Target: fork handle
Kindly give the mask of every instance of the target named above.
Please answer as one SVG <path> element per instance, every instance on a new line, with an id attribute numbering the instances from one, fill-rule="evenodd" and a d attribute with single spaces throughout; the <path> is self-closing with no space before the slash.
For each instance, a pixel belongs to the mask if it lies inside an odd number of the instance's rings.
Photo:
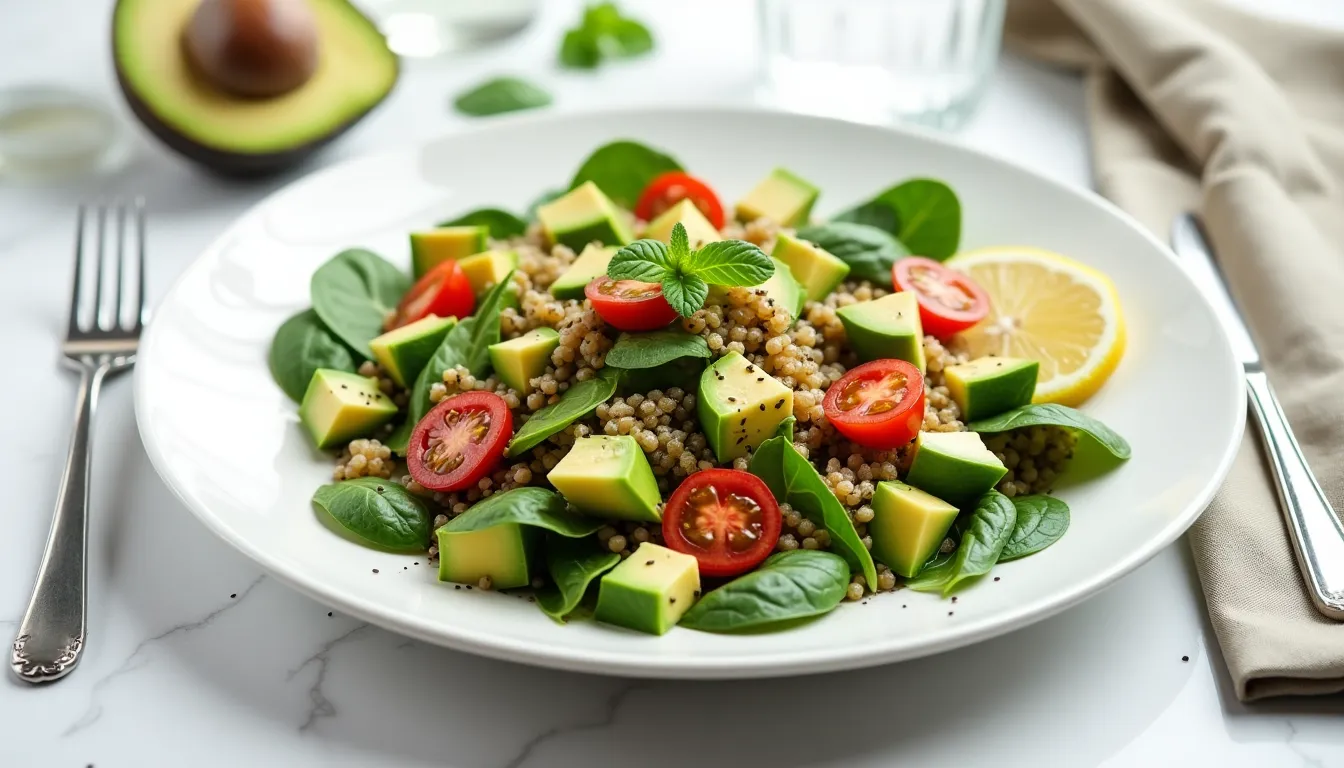
<path id="1" fill-rule="evenodd" d="M 79 661 L 86 637 L 86 567 L 90 454 L 93 420 L 101 385 L 110 368 L 106 365 L 81 365 L 73 434 L 57 497 L 56 507 L 30 601 L 12 646 L 11 668 L 20 679 L 32 683 L 55 680 L 69 673 Z"/>
<path id="2" fill-rule="evenodd" d="M 1248 395 L 1270 463 L 1292 543 L 1312 601 L 1322 615 L 1335 620 L 1344 620 L 1344 529 L 1310 469 L 1264 371 L 1249 371 L 1247 375 Z"/>

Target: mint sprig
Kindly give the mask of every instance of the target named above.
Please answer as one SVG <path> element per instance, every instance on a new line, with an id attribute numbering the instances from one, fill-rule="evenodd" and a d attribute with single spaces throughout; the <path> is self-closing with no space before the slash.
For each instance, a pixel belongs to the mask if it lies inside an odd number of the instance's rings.
<path id="1" fill-rule="evenodd" d="M 669 243 L 648 239 L 638 240 L 620 249 L 608 264 L 607 276 L 616 280 L 634 280 L 660 284 L 665 298 L 680 316 L 689 317 L 702 307 L 708 295 L 709 284 L 728 286 L 751 286 L 763 283 L 773 275 L 774 267 L 770 258 L 756 245 L 738 239 L 709 243 L 699 249 L 691 250 L 685 226 L 678 222 L 673 227 Z"/>

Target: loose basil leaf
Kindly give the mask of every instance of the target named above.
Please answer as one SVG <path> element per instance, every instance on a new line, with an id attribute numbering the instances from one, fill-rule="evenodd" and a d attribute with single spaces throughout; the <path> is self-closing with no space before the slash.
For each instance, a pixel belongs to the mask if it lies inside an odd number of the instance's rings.
<path id="1" fill-rule="evenodd" d="M 832 541 L 832 549 L 844 558 L 851 568 L 862 572 L 869 589 L 874 589 L 877 583 L 876 569 L 871 555 L 860 539 L 848 514 L 810 462 L 796 451 L 790 438 L 776 436 L 764 441 L 753 456 L 750 465 L 750 472 L 763 480 L 780 503 L 787 503 L 814 523 L 827 531 Z"/>
<path id="2" fill-rule="evenodd" d="M 794 550 L 773 555 L 758 568 L 704 595 L 679 621 L 681 627 L 712 632 L 728 632 L 763 629 L 780 623 L 824 614 L 835 608 L 844 598 L 850 579 L 850 568 L 842 557 L 824 551 Z"/>
<path id="3" fill-rule="evenodd" d="M 592 535 L 605 525 L 604 521 L 569 511 L 566 502 L 558 493 L 538 487 L 525 486 L 494 494 L 476 503 L 461 515 L 451 520 L 437 530 L 452 533 L 476 531 L 504 524 L 518 524 L 544 529 L 565 537 L 578 538 Z"/>
<path id="4" fill-rule="evenodd" d="M 506 452 L 507 457 L 514 457 L 526 452 L 551 436 L 563 430 L 578 419 L 584 417 L 613 396 L 616 390 L 618 375 L 604 370 L 598 376 L 572 385 L 563 393 L 558 401 L 536 412 L 518 430 L 509 443 Z"/>
<path id="5" fill-rule="evenodd" d="M 563 196 L 569 190 L 559 189 L 553 189 L 543 193 L 529 205 L 526 214 L 527 221 L 536 221 L 538 217 L 537 212 L 538 208 Z"/>
<path id="6" fill-rule="evenodd" d="M 359 538 L 374 545 L 398 551 L 411 552 L 426 551 L 430 533 L 431 517 L 422 502 L 399 485 L 377 477 L 364 477 L 321 486 L 313 495 L 313 504 L 328 514 L 344 528 Z"/>
<path id="7" fill-rule="evenodd" d="M 670 156 L 633 141 L 621 140 L 597 148 L 581 165 L 570 185 L 571 190 L 591 180 L 616 204 L 628 209 L 633 208 L 644 188 L 656 177 L 666 172 L 683 170 L 679 162 Z"/>
<path id="8" fill-rule="evenodd" d="M 706 244 L 692 253 L 681 266 L 684 271 L 696 275 L 709 284 L 729 286 L 756 286 L 768 280 L 774 273 L 773 261 L 755 244 L 740 240 L 725 240 Z"/>
<path id="9" fill-rule="evenodd" d="M 988 573 L 1011 537 L 1016 523 L 1016 511 L 1010 499 L 997 491 L 991 490 L 981 497 L 965 524 L 958 547 L 951 562 L 952 574 L 943 588 L 943 596 L 951 595 L 965 580 Z"/>
<path id="10" fill-rule="evenodd" d="M 698 276 L 691 274 L 682 274 L 664 277 L 661 284 L 664 298 L 673 309 L 682 317 L 689 317 L 703 307 L 708 295 L 709 288 L 707 283 Z"/>
<path id="11" fill-rule="evenodd" d="M 606 366 L 624 369 L 642 369 L 656 367 L 683 357 L 711 358 L 712 354 L 702 336 L 674 328 L 642 333 L 622 333 L 607 354 L 605 361 Z"/>
<path id="12" fill-rule="evenodd" d="M 953 255 L 959 245 L 961 230 L 961 207 L 955 192 L 944 183 L 933 179 L 911 179 L 886 190 L 867 202 L 834 217 L 833 221 L 853 222 L 877 227 L 891 233 L 912 253 L 941 261 Z"/>
<path id="13" fill-rule="evenodd" d="M 797 420 L 795 416 L 791 415 L 785 418 L 778 426 L 776 432 L 776 436 L 781 436 L 792 442 L 794 435 L 794 430 Z"/>
<path id="14" fill-rule="evenodd" d="M 657 240 L 641 239 L 622 247 L 614 254 L 608 264 L 606 274 L 614 280 L 638 280 L 644 282 L 658 283 L 677 272 L 677 266 L 671 255 L 668 245 Z"/>
<path id="15" fill-rule="evenodd" d="M 970 430 L 983 433 L 995 433 L 1033 426 L 1056 426 L 1078 431 L 1092 438 L 1118 459 L 1127 460 L 1132 456 L 1131 447 L 1124 438 L 1099 421 L 1076 409 L 1054 403 L 1041 403 L 1022 406 L 993 417 L 972 422 L 967 425 Z"/>
<path id="16" fill-rule="evenodd" d="M 547 534 L 545 546 L 545 560 L 553 585 L 537 592 L 536 599 L 541 610 L 553 619 L 560 622 L 578 606 L 592 581 L 611 569 L 621 561 L 620 555 L 602 547 L 594 539 L 577 539 Z"/>
<path id="17" fill-rule="evenodd" d="M 891 269 L 895 261 L 910 254 L 905 247 L 891 235 L 880 229 L 862 223 L 833 222 L 800 228 L 796 233 L 799 238 L 814 243 L 850 266 L 850 277 L 886 287 L 891 287 Z"/>
<path id="18" fill-rule="evenodd" d="M 384 322 L 411 285 L 409 277 L 390 263 L 371 251 L 356 248 L 342 251 L 320 267 L 311 278 L 310 289 L 313 309 L 325 325 L 350 348 L 367 359 L 373 359 L 368 342 L 383 333 Z"/>
<path id="19" fill-rule="evenodd" d="M 458 95 L 454 101 L 454 106 L 458 111 L 471 116 L 486 116 L 543 107 L 552 103 L 552 97 L 547 91 L 529 81 L 519 78 L 506 76 L 489 80 Z"/>
<path id="20" fill-rule="evenodd" d="M 268 365 L 274 380 L 286 395 L 296 402 L 301 402 L 314 373 L 317 369 L 331 369 L 354 372 L 357 366 L 350 352 L 327 328 L 313 310 L 307 309 L 287 319 L 277 330 L 269 350 Z"/>
<path id="21" fill-rule="evenodd" d="M 1032 495 L 1012 498 L 1016 513 L 1015 526 L 1011 536 L 998 558 L 998 562 L 1006 562 L 1036 553 L 1048 547 L 1064 535 L 1070 525 L 1070 512 L 1066 503 L 1056 497 L 1045 495 Z"/>
<path id="22" fill-rule="evenodd" d="M 527 222 L 507 211 L 495 208 L 483 208 L 460 215 L 456 218 L 438 223 L 439 227 L 458 226 L 486 226 L 489 230 L 490 237 L 498 240 L 502 240 L 521 235 L 525 233 L 527 226 Z"/>

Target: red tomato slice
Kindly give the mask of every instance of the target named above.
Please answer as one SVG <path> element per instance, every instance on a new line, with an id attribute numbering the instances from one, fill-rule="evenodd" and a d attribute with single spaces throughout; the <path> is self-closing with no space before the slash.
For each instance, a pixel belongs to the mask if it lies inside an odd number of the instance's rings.
<path id="1" fill-rule="evenodd" d="M 915 440 L 923 422 L 925 407 L 924 377 L 914 365 L 899 359 L 882 359 L 860 365 L 852 369 L 828 388 L 823 400 L 825 417 L 846 437 L 864 446 L 883 450 L 896 448 Z"/>
<path id="2" fill-rule="evenodd" d="M 730 469 L 710 469 L 691 474 L 672 494 L 665 507 L 662 524 L 665 545 L 674 550 L 697 557 L 700 575 L 720 577 L 733 576 L 753 569 L 770 555 L 778 541 L 782 525 L 781 514 L 775 499 L 763 481 L 748 472 Z"/>
<path id="3" fill-rule="evenodd" d="M 437 265 L 418 280 L 402 299 L 388 329 L 398 328 L 432 314 L 441 317 L 465 318 L 474 311 L 475 297 L 471 284 L 457 261 L 449 260 Z"/>
<path id="4" fill-rule="evenodd" d="M 726 221 L 722 204 L 713 190 L 703 182 L 683 172 L 668 172 L 655 177 L 642 192 L 634 210 L 636 216 L 645 221 L 651 221 L 680 201 L 689 198 L 716 229 L 721 229 Z"/>
<path id="5" fill-rule="evenodd" d="M 666 300 L 659 284 L 628 280 L 614 280 L 603 275 L 591 281 L 585 288 L 585 294 L 604 321 L 619 330 L 635 332 L 653 330 L 663 328 L 677 318 L 677 314 Z"/>
<path id="6" fill-rule="evenodd" d="M 431 490 L 448 492 L 466 489 L 494 470 L 503 455 L 506 445 L 512 434 L 512 414 L 503 398 L 491 392 L 468 392 L 445 398 L 429 411 L 414 429 L 408 445 L 407 465 L 412 478 L 422 486 Z"/>
<path id="7" fill-rule="evenodd" d="M 897 261 L 893 267 L 893 283 L 897 291 L 912 291 L 916 293 L 924 332 L 939 338 L 945 338 L 974 325 L 984 319 L 989 312 L 990 304 L 987 293 L 969 277 L 936 261 L 921 257 L 909 257 Z"/>

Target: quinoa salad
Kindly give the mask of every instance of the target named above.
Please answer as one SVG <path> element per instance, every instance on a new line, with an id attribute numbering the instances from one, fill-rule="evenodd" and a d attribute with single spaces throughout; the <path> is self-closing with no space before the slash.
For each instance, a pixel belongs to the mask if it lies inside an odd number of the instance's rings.
<path id="1" fill-rule="evenodd" d="M 1118 298 L 1107 277 L 1067 257 L 1027 246 L 961 250 L 962 209 L 954 190 L 936 179 L 907 179 L 824 220 L 812 212 L 822 190 L 797 173 L 777 167 L 729 207 L 706 181 L 660 149 L 619 140 L 594 150 L 565 188 L 543 195 L 523 216 L 496 207 L 474 210 L 409 233 L 411 274 L 365 248 L 344 250 L 318 269 L 311 282 L 312 305 L 277 329 L 269 368 L 316 447 L 335 456 L 332 482 L 315 490 L 313 508 L 361 545 L 428 556 L 445 588 L 522 591 L 556 622 L 582 618 L 660 636 L 675 627 L 711 632 L 780 631 L 872 595 L 908 588 L 945 600 L 981 581 L 997 564 L 1039 553 L 1065 536 L 1071 511 L 1052 491 L 1084 447 L 1114 466 L 1130 457 L 1125 439 L 1078 408 L 1102 386 L 1123 355 L 1124 329 Z"/>

